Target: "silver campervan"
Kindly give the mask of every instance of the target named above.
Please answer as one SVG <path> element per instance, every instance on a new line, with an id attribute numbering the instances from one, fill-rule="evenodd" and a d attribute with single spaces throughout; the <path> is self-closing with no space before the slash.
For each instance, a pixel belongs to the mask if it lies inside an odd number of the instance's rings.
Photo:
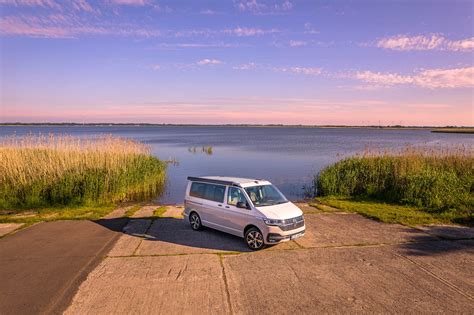
<path id="1" fill-rule="evenodd" d="M 255 250 L 261 249 L 267 244 L 274 244 L 295 239 L 305 235 L 305 224 L 303 214 L 299 208 L 289 201 L 285 197 L 276 187 L 266 180 L 213 176 L 204 177 L 188 177 L 188 182 L 186 190 L 184 215 L 194 230 L 199 230 L 204 226 L 232 234 L 243 238 L 250 249 Z"/>

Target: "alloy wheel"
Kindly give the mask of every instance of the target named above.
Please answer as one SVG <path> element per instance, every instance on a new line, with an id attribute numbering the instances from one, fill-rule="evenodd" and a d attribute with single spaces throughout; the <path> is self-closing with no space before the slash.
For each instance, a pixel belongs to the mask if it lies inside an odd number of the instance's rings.
<path id="1" fill-rule="evenodd" d="M 199 216 L 197 214 L 193 213 L 190 218 L 190 222 L 191 226 L 194 230 L 199 230 L 201 226 L 201 224 Z"/>
<path id="2" fill-rule="evenodd" d="M 252 230 L 247 234 L 246 239 L 248 246 L 252 249 L 256 250 L 262 248 L 263 246 L 264 241 L 263 240 L 263 236 L 260 232 L 256 230 Z"/>

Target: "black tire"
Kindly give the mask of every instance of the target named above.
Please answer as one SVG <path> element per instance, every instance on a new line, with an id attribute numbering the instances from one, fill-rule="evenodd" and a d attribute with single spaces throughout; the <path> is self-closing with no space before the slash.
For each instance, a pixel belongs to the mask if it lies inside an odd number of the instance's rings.
<path id="1" fill-rule="evenodd" d="M 189 217 L 189 221 L 192 229 L 196 231 L 198 231 L 202 229 L 202 225 L 200 217 L 196 212 L 192 212 Z"/>
<path id="2" fill-rule="evenodd" d="M 258 228 L 253 227 L 249 229 L 248 229 L 245 234 L 245 238 L 244 238 L 247 245 L 250 249 L 255 251 L 263 249 L 265 246 L 263 234 L 261 232 Z"/>

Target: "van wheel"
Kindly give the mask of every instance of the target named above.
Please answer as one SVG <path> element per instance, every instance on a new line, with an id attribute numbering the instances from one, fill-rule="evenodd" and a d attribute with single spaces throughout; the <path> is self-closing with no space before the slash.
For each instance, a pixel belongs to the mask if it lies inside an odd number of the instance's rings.
<path id="1" fill-rule="evenodd" d="M 190 215 L 189 220 L 190 224 L 192 228 L 192 229 L 196 231 L 201 230 L 202 226 L 201 220 L 198 214 L 194 212 Z"/>
<path id="2" fill-rule="evenodd" d="M 264 246 L 264 242 L 263 235 L 260 231 L 260 230 L 254 227 L 251 228 L 246 231 L 245 236 L 245 240 L 248 247 L 253 250 L 259 250 L 263 248 Z"/>

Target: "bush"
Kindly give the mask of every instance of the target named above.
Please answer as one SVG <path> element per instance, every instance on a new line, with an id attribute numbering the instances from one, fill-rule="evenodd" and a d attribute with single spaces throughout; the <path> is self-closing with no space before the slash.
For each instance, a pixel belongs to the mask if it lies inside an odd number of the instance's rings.
<path id="1" fill-rule="evenodd" d="M 7 138 L 0 142 L 0 209 L 20 209 L 53 206 L 85 205 L 89 206 L 109 204 L 121 201 L 144 199 L 157 195 L 162 191 L 165 183 L 166 165 L 156 158 L 151 156 L 148 147 L 135 141 L 109 136 L 105 136 L 93 138 L 80 138 L 68 136 L 57 136 L 51 135 L 47 137 L 41 136 L 13 137 Z"/>
<path id="2" fill-rule="evenodd" d="M 315 178 L 316 191 L 319 196 L 366 197 L 403 204 L 407 204 L 425 208 L 428 211 L 445 211 L 449 209 L 455 209 L 472 213 L 474 208 L 474 156 L 472 148 L 464 147 L 439 148 L 437 149 L 424 147 L 418 148 L 407 147 L 399 151 L 371 152 L 367 151 L 362 154 L 344 159 L 322 170 Z"/>

